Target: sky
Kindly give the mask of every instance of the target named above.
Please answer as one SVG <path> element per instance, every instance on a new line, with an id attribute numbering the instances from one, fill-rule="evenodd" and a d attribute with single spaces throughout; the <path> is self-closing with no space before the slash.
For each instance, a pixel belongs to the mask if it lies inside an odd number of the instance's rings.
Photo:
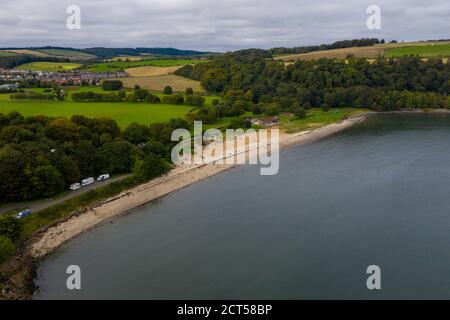
<path id="1" fill-rule="evenodd" d="M 442 39 L 450 39 L 450 0 L 249 0 L 68 0 L 0 0 L 0 47 L 60 46 L 81 48 L 102 46 L 109 47 L 171 47 L 186 49 L 223 52 L 246 48 L 257 48 L 290 47 L 334 42 L 340 40 L 367 37 L 374 37 L 400 41 Z M 381 10 L 381 30 L 368 30 L 366 21 L 369 15 L 366 11 L 370 5 L 377 5 Z M 81 29 L 69 30 L 66 24 L 68 18 L 67 9 L 70 5 L 78 5 L 81 11 Z"/>

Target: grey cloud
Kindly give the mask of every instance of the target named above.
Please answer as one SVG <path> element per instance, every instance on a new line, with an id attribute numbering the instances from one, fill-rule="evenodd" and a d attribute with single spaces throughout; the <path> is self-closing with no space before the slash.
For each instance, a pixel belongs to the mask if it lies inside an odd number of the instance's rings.
<path id="1" fill-rule="evenodd" d="M 410 40 L 449 38 L 450 5 L 447 0 L 428 1 L 424 0 L 371 0 L 367 1 L 355 0 L 221 0 L 217 1 L 205 0 L 57 0 L 21 0 L 11 1 L 1 0 L 0 11 L 0 47 L 48 45 L 81 47 L 98 46 L 142 47 L 167 46 L 190 49 L 221 51 L 252 47 L 268 48 L 278 46 L 294 46 L 325 43 L 344 39 L 366 37 L 382 37 L 387 39 Z M 366 29 L 366 8 L 372 4 L 380 5 L 382 12 L 382 29 L 374 31 Z M 72 4 L 80 5 L 82 12 L 82 29 L 70 31 L 65 26 L 67 17 L 66 8 Z"/>

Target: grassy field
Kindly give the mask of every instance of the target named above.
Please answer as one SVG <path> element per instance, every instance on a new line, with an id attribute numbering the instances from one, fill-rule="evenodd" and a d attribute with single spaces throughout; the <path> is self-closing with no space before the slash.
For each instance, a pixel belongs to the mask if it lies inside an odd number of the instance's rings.
<path id="1" fill-rule="evenodd" d="M 89 71 L 98 72 L 118 71 L 136 67 L 150 66 L 163 67 L 184 66 L 184 65 L 200 63 L 207 60 L 141 60 L 139 61 L 121 61 L 107 62 L 95 64 L 87 68 Z"/>
<path id="2" fill-rule="evenodd" d="M 171 74 L 168 75 L 164 75 L 148 77 L 134 77 L 124 78 L 118 79 L 123 82 L 125 87 L 132 88 L 136 85 L 138 85 L 142 88 L 153 91 L 162 91 L 167 84 L 172 87 L 174 91 L 179 92 L 183 92 L 189 87 L 193 88 L 197 92 L 205 92 L 199 81 L 197 81 Z"/>
<path id="3" fill-rule="evenodd" d="M 44 71 L 55 71 L 53 72 L 70 70 L 78 68 L 82 65 L 81 64 L 65 62 L 31 62 L 33 63 L 24 64 L 17 67 L 16 68 L 16 69 L 21 70 Z"/>
<path id="4" fill-rule="evenodd" d="M 386 57 L 399 57 L 403 56 L 416 55 L 427 58 L 432 57 L 440 57 L 438 56 L 446 57 L 450 57 L 450 44 L 449 43 L 445 44 L 441 44 L 410 46 L 407 47 L 390 49 L 386 51 Z"/>
<path id="5" fill-rule="evenodd" d="M 302 119 L 299 119 L 293 115 L 289 114 L 280 114 L 280 128 L 288 133 L 293 133 L 302 131 L 307 130 L 312 130 L 316 128 L 342 120 L 346 117 L 353 116 L 367 112 L 369 110 L 363 109 L 356 109 L 348 108 L 332 109 L 327 112 L 323 112 L 320 108 L 314 108 L 309 110 L 308 110 L 306 118 Z"/>
<path id="6" fill-rule="evenodd" d="M 38 52 L 41 52 L 50 56 L 61 57 L 72 59 L 89 59 L 96 58 L 96 56 L 82 52 L 75 51 L 71 50 L 48 49 L 41 49 L 43 50 L 38 50 Z"/>
<path id="7" fill-rule="evenodd" d="M 41 114 L 52 117 L 64 117 L 69 118 L 75 114 L 84 115 L 88 117 L 107 117 L 116 120 L 120 127 L 123 128 L 134 122 L 148 125 L 153 123 L 164 122 L 174 118 L 184 118 L 192 108 L 191 106 L 179 105 L 158 104 L 136 103 L 129 103 L 125 102 L 115 103 L 103 103 L 98 102 L 92 103 L 78 103 L 70 101 L 58 102 L 22 102 L 0 101 L 0 112 L 7 113 L 17 111 L 26 116 L 37 115 Z"/>
<path id="8" fill-rule="evenodd" d="M 193 106 L 183 105 L 155 104 L 141 103 L 131 103 L 125 102 L 111 103 L 89 102 L 85 103 L 81 102 L 72 102 L 71 95 L 76 92 L 83 92 L 92 91 L 98 93 L 106 93 L 101 87 L 69 87 L 65 89 L 67 93 L 66 101 L 60 102 L 56 101 L 52 102 L 21 102 L 11 101 L 8 94 L 0 94 L 0 113 L 6 114 L 12 111 L 17 111 L 26 116 L 37 115 L 41 114 L 52 117 L 65 117 L 69 118 L 76 113 L 90 117 L 108 117 L 116 120 L 120 127 L 124 128 L 133 122 L 144 124 L 149 124 L 159 122 L 164 122 L 174 118 L 184 118 L 188 112 L 192 110 Z M 211 105 L 213 100 L 220 97 L 214 96 L 205 96 L 205 105 Z M 30 89 L 30 90 L 42 93 L 46 89 Z M 162 98 L 164 94 L 158 93 L 157 95 Z M 130 94 L 133 91 L 129 90 Z"/>
<path id="9" fill-rule="evenodd" d="M 13 56 L 17 56 L 17 54 L 13 52 L 9 51 L 0 50 L 0 57 Z"/>

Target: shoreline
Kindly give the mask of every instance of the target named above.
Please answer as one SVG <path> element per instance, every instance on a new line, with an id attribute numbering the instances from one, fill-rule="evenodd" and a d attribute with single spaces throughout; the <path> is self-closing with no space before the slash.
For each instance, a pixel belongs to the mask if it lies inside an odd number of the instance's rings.
<path id="1" fill-rule="evenodd" d="M 177 167 L 164 176 L 150 181 L 86 209 L 82 212 L 72 215 L 65 220 L 58 222 L 54 225 L 47 228 L 38 241 L 33 242 L 29 248 L 32 257 L 38 260 L 44 258 L 66 242 L 87 231 L 101 224 L 129 213 L 153 201 L 220 173 L 233 168 L 238 165 L 214 164 L 206 164 L 202 165 Z M 365 120 L 368 114 L 366 114 L 333 123 L 310 131 L 304 131 L 292 134 L 280 133 L 280 150 L 316 141 L 345 129 Z"/>
<path id="2" fill-rule="evenodd" d="M 94 205 L 75 212 L 65 219 L 58 221 L 37 232 L 24 242 L 17 254 L 7 268 L 11 276 L 7 282 L 11 292 L 6 298 L 31 299 L 36 289 L 34 281 L 38 264 L 64 244 L 73 239 L 103 224 L 130 213 L 158 199 L 185 188 L 193 184 L 233 168 L 238 165 L 214 164 L 206 164 L 202 165 L 179 166 L 163 176 L 121 193 Z M 341 131 L 367 119 L 374 112 L 368 112 L 363 114 L 352 117 L 314 129 L 291 134 L 280 132 L 280 151 L 289 148 L 311 143 Z"/>

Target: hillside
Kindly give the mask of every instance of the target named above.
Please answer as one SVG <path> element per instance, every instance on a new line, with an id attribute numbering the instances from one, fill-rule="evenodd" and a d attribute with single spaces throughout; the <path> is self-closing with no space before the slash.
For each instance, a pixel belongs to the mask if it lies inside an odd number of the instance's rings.
<path id="1" fill-rule="evenodd" d="M 297 54 L 275 55 L 275 59 L 287 62 L 293 62 L 301 60 L 316 60 L 324 58 L 331 59 L 345 59 L 351 56 L 358 58 L 374 59 L 380 57 L 398 57 L 410 55 L 416 55 L 424 58 L 441 56 L 444 57 L 450 56 L 450 43 L 445 41 L 431 41 L 429 42 L 412 42 L 400 43 L 376 44 L 372 46 L 356 47 L 316 51 L 307 53 Z"/>

